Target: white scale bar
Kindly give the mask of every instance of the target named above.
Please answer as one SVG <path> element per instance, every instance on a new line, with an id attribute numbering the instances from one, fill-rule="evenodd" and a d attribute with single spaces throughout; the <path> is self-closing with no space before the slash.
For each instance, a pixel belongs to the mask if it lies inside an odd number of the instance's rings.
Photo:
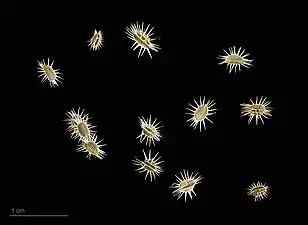
<path id="1" fill-rule="evenodd" d="M 68 215 L 44 215 L 36 214 L 38 215 L 32 214 L 13 214 L 9 216 L 12 217 L 68 217 Z"/>

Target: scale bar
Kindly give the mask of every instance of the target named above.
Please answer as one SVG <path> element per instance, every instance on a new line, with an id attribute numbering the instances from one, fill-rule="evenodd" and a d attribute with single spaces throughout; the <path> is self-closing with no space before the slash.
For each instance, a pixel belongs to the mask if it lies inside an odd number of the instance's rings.
<path id="1" fill-rule="evenodd" d="M 46 215 L 42 214 L 41 215 L 39 214 L 12 214 L 8 216 L 13 217 L 68 217 L 68 215 L 63 215 L 65 214 L 59 215 L 50 215 L 44 214 Z"/>

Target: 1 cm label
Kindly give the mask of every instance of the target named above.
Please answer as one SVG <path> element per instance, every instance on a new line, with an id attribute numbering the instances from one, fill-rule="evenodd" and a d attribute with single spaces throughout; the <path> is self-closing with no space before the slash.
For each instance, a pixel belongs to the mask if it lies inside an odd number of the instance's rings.
<path id="1" fill-rule="evenodd" d="M 25 213 L 25 209 L 23 208 L 12 208 L 12 213 L 15 214 L 21 214 Z"/>

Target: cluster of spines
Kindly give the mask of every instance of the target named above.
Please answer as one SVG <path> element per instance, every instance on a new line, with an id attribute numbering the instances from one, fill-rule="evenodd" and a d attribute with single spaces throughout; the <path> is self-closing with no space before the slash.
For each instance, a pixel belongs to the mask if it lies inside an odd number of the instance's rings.
<path id="1" fill-rule="evenodd" d="M 83 109 L 81 112 L 79 107 L 77 111 L 77 112 L 73 109 L 70 111 L 66 113 L 67 119 L 65 119 L 65 122 L 67 122 L 68 128 L 65 130 L 71 134 L 71 138 L 75 140 L 77 139 L 79 143 L 77 148 L 77 152 L 86 152 L 87 154 L 87 158 L 91 159 L 92 155 L 100 159 L 104 159 L 107 155 L 101 148 L 107 145 L 105 144 L 101 144 L 103 140 L 103 139 L 98 141 L 97 138 L 97 132 L 93 129 L 97 128 L 89 122 L 90 117 L 89 114 L 85 114 Z"/>
<path id="2" fill-rule="evenodd" d="M 84 114 L 83 110 L 80 114 L 78 109 L 77 113 L 73 110 L 67 113 L 68 119 L 66 120 L 68 125 L 67 131 L 71 133 L 71 138 L 80 140 L 77 151 L 87 152 L 89 160 L 92 154 L 102 160 L 107 154 L 100 149 L 106 144 L 100 144 L 103 140 L 97 141 L 97 136 L 93 126 L 88 122 L 89 118 L 89 114 Z M 153 27 L 146 26 L 142 23 L 132 23 L 130 27 L 126 27 L 126 33 L 129 39 L 134 42 L 132 46 L 133 50 L 140 48 L 138 55 L 139 58 L 146 50 L 152 59 L 151 51 L 157 52 L 162 48 L 152 42 L 158 39 L 153 37 Z M 205 97 L 198 103 L 194 100 L 196 106 L 191 106 L 187 114 L 192 117 L 187 120 L 195 130 L 199 124 L 201 132 L 203 127 L 206 131 L 205 120 L 214 123 L 207 117 L 216 113 L 216 109 L 212 108 L 215 104 L 213 100 L 209 100 L 205 103 Z M 242 66 L 248 68 L 252 66 L 252 59 L 248 59 L 249 53 L 244 54 L 246 50 L 239 47 L 238 51 L 234 45 L 228 52 L 223 50 L 227 55 L 219 55 L 218 59 L 222 61 L 218 64 L 226 64 L 230 73 L 240 71 Z M 256 102 L 253 102 L 250 98 L 251 104 L 241 104 L 242 108 L 241 115 L 249 117 L 248 124 L 254 117 L 257 125 L 259 118 L 264 125 L 263 118 L 270 119 L 272 108 L 268 106 L 271 101 L 266 101 L 266 97 L 261 97 L 259 102 L 256 96 Z M 184 170 L 180 178 L 176 176 L 178 182 L 169 187 L 177 189 L 172 193 L 180 198 L 184 193 L 185 201 L 188 194 L 192 198 L 191 192 L 195 194 L 193 190 L 196 184 L 201 183 L 202 176 L 193 175 L 193 172 L 190 176 L 188 172 Z M 152 143 L 155 147 L 155 141 L 160 141 L 163 137 L 160 132 L 159 122 L 155 124 L 156 118 L 152 124 L 150 115 L 150 119 L 139 118 L 140 125 L 142 129 L 142 133 L 136 138 L 139 138 L 141 143 L 146 140 L 145 144 L 150 147 Z M 134 165 L 140 166 L 140 172 L 146 172 L 145 180 L 149 174 L 152 182 L 163 170 L 159 164 L 164 161 L 159 161 L 161 157 L 156 158 L 158 153 L 152 158 L 150 149 L 147 157 L 143 150 L 145 160 L 133 159 Z M 49 57 L 46 64 L 44 60 L 38 63 L 38 69 L 43 82 L 48 79 L 51 87 L 56 87 L 63 80 L 58 69 L 53 69 L 54 60 L 50 63 Z M 102 31 L 95 29 L 92 38 L 88 41 L 90 49 L 95 51 L 100 49 L 104 44 L 104 36 Z M 257 199 L 262 199 L 267 196 L 267 192 L 260 193 L 254 189 L 268 190 L 268 187 L 259 182 L 249 187 L 249 195 L 253 195 Z M 258 193 L 254 195 L 251 193 Z"/>

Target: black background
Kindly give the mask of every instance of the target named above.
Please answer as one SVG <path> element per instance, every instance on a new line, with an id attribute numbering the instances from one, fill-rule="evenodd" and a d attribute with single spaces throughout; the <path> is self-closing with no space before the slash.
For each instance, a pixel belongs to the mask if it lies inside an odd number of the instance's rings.
<path id="1" fill-rule="evenodd" d="M 285 133 L 287 125 L 285 103 L 289 99 L 284 90 L 285 75 L 278 71 L 274 56 L 279 50 L 277 39 L 280 29 L 279 24 L 248 21 L 238 26 L 228 24 L 226 19 L 194 18 L 184 19 L 180 16 L 170 16 L 143 17 L 137 14 L 111 18 L 96 16 L 87 20 L 67 18 L 54 20 L 39 16 L 22 20 L 6 27 L 12 34 L 11 38 L 19 43 L 7 56 L 8 71 L 18 76 L 10 90 L 12 97 L 3 104 L 12 109 L 10 115 L 13 119 L 10 132 L 12 139 L 8 177 L 9 184 L 7 213 L 11 213 L 11 208 L 24 208 L 27 213 L 57 213 L 69 214 L 70 219 L 92 216 L 100 217 L 107 212 L 137 215 L 142 211 L 153 214 L 171 210 L 185 210 L 193 212 L 200 212 L 208 218 L 217 221 L 234 218 L 268 218 L 281 204 L 283 169 L 282 163 Z M 133 170 L 132 159 L 136 156 L 143 158 L 142 149 L 148 149 L 135 138 L 141 133 L 137 117 L 151 115 L 163 122 L 163 140 L 150 149 L 154 152 L 159 152 L 164 161 L 164 173 L 152 183 Z M 71 140 L 66 132 L 65 112 L 80 107 L 92 116 L 91 123 L 97 126 L 98 135 L 108 146 L 104 149 L 108 155 L 106 159 L 86 159 L 86 153 L 76 153 L 77 140 Z M 136 20 L 154 25 L 155 35 L 161 37 L 159 43 L 162 49 L 159 53 L 152 52 L 152 61 L 146 53 L 138 59 L 138 51 L 131 51 L 132 42 L 125 35 L 125 27 Z M 205 96 L 216 101 L 217 114 L 211 117 L 214 124 L 208 124 L 206 131 L 193 130 L 185 121 L 189 118 L 184 114 L 189 103 L 201 96 Z M 268 96 L 274 109 L 272 119 L 266 120 L 264 125 L 247 124 L 248 118 L 240 118 L 240 104 L 258 96 Z M 177 201 L 168 188 L 175 180 L 175 176 L 184 168 L 192 172 L 200 172 L 204 179 L 195 189 L 197 196 L 185 203 L 183 198 Z M 244 47 L 254 60 L 252 69 L 243 68 L 241 73 L 229 74 L 225 66 L 219 66 L 217 56 L 233 45 Z M 64 82 L 58 88 L 50 88 L 48 82 L 41 83 L 37 73 L 37 62 L 48 57 L 55 61 L 54 67 L 63 73 Z M 265 182 L 271 187 L 269 198 L 256 204 L 251 197 L 246 195 L 246 188 L 255 181 Z M 105 46 L 99 51 L 90 51 L 87 42 L 92 36 L 94 29 L 101 29 L 105 36 Z"/>

